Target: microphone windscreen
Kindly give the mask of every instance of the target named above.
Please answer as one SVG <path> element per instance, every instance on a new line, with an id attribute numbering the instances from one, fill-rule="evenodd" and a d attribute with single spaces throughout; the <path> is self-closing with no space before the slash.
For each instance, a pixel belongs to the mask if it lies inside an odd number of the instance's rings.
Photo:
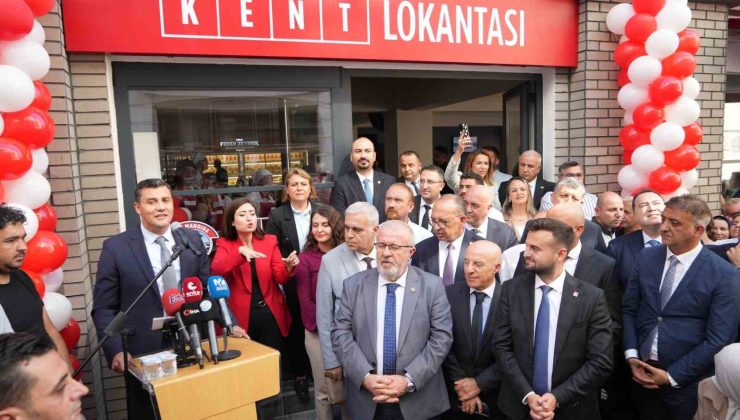
<path id="1" fill-rule="evenodd" d="M 210 297 L 217 300 L 222 298 L 227 300 L 230 296 L 230 290 L 228 285 L 225 279 L 221 276 L 210 276 L 208 279 L 208 284 L 207 286 Z"/>
<path id="2" fill-rule="evenodd" d="M 183 322 L 186 326 L 195 324 L 199 324 L 204 322 L 204 317 L 202 312 L 200 308 L 200 302 L 187 302 L 181 307 L 180 312 Z"/>
<path id="3" fill-rule="evenodd" d="M 176 313 L 185 302 L 184 296 L 176 289 L 169 289 L 163 293 L 162 298 L 162 303 L 164 310 L 167 315 L 172 316 Z"/>
<path id="4" fill-rule="evenodd" d="M 188 277 L 183 280 L 182 287 L 183 288 L 182 292 L 184 296 L 186 302 L 197 302 L 202 300 L 203 294 L 203 287 L 201 282 L 198 277 Z"/>

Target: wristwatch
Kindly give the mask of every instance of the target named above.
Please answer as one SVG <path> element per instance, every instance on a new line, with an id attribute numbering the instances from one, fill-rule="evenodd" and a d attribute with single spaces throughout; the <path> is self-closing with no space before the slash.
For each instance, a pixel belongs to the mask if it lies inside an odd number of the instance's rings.
<path id="1" fill-rule="evenodd" d="M 406 391 L 407 393 L 411 393 L 416 391 L 416 388 L 413 382 L 408 374 L 404 374 L 404 376 L 407 382 L 407 386 Z"/>

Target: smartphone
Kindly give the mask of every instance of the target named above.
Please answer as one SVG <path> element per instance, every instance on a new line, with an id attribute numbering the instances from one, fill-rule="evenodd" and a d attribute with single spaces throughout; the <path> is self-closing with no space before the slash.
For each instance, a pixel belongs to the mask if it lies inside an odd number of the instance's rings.
<path id="1" fill-rule="evenodd" d="M 468 139 L 469 145 L 465 147 L 464 152 L 468 153 L 476 150 L 477 139 L 470 137 L 469 128 L 468 123 L 461 123 L 458 127 L 460 131 L 460 135 L 458 141 L 463 141 L 463 139 Z"/>

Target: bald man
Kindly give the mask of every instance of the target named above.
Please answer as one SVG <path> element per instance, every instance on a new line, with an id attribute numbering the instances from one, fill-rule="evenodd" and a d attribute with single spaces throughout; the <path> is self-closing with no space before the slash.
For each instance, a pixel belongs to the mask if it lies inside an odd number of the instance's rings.
<path id="1" fill-rule="evenodd" d="M 600 226 L 602 235 L 606 245 L 616 237 L 616 232 L 624 219 L 624 203 L 621 197 L 617 194 L 613 192 L 608 191 L 599 194 L 596 204 L 595 211 L 595 215 L 592 220 Z"/>
<path id="2" fill-rule="evenodd" d="M 481 240 L 470 244 L 464 256 L 464 266 L 465 282 L 456 283 L 446 288 L 447 296 L 450 305 L 453 323 L 453 344 L 443 366 L 450 401 L 451 411 L 444 417 L 451 419 L 469 419 L 487 417 L 496 419 L 503 418 L 503 414 L 498 410 L 496 402 L 502 378 L 502 374 L 496 365 L 491 346 L 493 321 L 502 287 L 494 280 L 500 268 L 501 250 L 495 243 L 485 240 Z"/>
<path id="3" fill-rule="evenodd" d="M 466 212 L 467 220 L 465 228 L 471 231 L 482 238 L 496 243 L 503 251 L 517 244 L 516 234 L 512 228 L 507 224 L 489 217 L 490 210 L 493 208 L 490 191 L 490 188 L 479 185 L 474 185 L 468 189 L 467 193 L 463 198 L 466 204 Z"/>
<path id="4" fill-rule="evenodd" d="M 529 186 L 533 199 L 533 204 L 535 209 L 539 209 L 543 195 L 548 192 L 553 191 L 555 184 L 551 182 L 544 180 L 541 175 L 542 163 L 542 157 L 537 151 L 529 150 L 521 154 L 518 161 L 518 175 L 526 180 Z M 508 189 L 508 181 L 502 183 L 499 189 L 499 199 L 501 203 L 505 202 Z"/>
<path id="5" fill-rule="evenodd" d="M 373 204 L 378 210 L 381 222 L 386 221 L 385 208 L 385 195 L 389 187 L 395 182 L 395 178 L 389 175 L 373 169 L 376 158 L 375 146 L 368 138 L 360 137 L 353 142 L 350 157 L 354 170 L 340 176 L 336 179 L 332 194 L 332 205 L 342 214 L 349 205 L 359 201 L 364 201 Z"/>

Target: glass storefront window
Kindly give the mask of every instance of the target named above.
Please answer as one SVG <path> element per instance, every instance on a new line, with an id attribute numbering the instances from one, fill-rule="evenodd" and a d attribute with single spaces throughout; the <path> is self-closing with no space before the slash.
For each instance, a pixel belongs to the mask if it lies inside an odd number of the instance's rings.
<path id="1" fill-rule="evenodd" d="M 330 191 L 325 184 L 333 181 L 331 98 L 330 91 L 208 91 L 134 90 L 129 92 L 129 98 L 137 181 L 160 176 L 172 186 L 177 203 L 176 219 L 186 216 L 191 220 L 205 222 L 220 230 L 224 210 L 233 198 L 247 196 L 257 202 L 260 217 L 267 217 L 271 208 L 281 204 L 283 178 L 289 169 L 300 168 L 308 171 L 317 186 L 320 202 L 329 202 Z"/>

